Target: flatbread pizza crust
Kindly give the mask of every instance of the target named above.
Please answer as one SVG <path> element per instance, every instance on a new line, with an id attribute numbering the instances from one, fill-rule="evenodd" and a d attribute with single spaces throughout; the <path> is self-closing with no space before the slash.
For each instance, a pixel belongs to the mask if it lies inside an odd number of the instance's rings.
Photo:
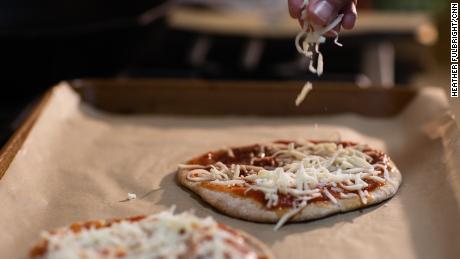
<path id="1" fill-rule="evenodd" d="M 290 209 L 286 208 L 278 208 L 272 209 L 268 208 L 262 203 L 249 197 L 246 197 L 223 191 L 218 191 L 202 187 L 200 182 L 194 182 L 187 179 L 188 169 L 178 169 L 177 174 L 177 181 L 182 185 L 194 192 L 206 202 L 219 211 L 227 215 L 237 218 L 250 221 L 266 223 L 275 223 Z M 368 193 L 370 194 L 367 200 L 367 204 L 363 204 L 359 196 L 345 199 L 337 199 L 337 205 L 329 201 L 317 201 L 310 203 L 298 213 L 291 217 L 288 222 L 299 222 L 322 218 L 331 215 L 363 208 L 379 203 L 392 197 L 395 195 L 402 181 L 401 173 L 392 160 L 388 157 L 388 165 L 393 169 L 388 171 L 390 180 L 383 185 L 376 188 Z M 190 161 L 195 161 L 198 159 L 193 159 Z"/>
<path id="2" fill-rule="evenodd" d="M 125 221 L 133 223 L 141 221 L 147 217 L 143 215 L 123 218 L 117 218 L 105 220 L 96 220 L 74 223 L 66 227 L 53 231 L 48 232 L 51 236 L 56 235 L 61 231 L 77 233 L 84 230 L 95 229 L 108 228 L 112 225 Z M 275 258 L 270 249 L 263 243 L 256 238 L 241 230 L 232 228 L 226 225 L 220 224 L 219 225 L 224 227 L 223 229 L 243 239 L 246 245 L 248 245 L 252 251 L 256 253 L 258 259 L 275 259 Z M 42 237 L 31 249 L 29 252 L 29 258 L 34 259 L 48 258 L 47 254 L 49 242 L 47 238 Z M 119 255 L 119 259 L 130 255 L 124 253 Z M 96 257 L 100 259 L 105 257 Z M 80 255 L 76 255 L 74 256 L 80 257 Z"/>
<path id="3" fill-rule="evenodd" d="M 234 229 L 227 226 L 227 228 L 232 229 L 232 230 L 237 232 L 245 241 L 248 245 L 254 249 L 258 255 L 258 259 L 275 259 L 275 257 L 269 248 L 262 242 L 253 236 L 241 230 Z"/>
<path id="4" fill-rule="evenodd" d="M 267 209 L 264 204 L 250 198 L 246 198 L 230 193 L 212 190 L 200 187 L 200 183 L 188 181 L 187 176 L 188 170 L 179 170 L 177 176 L 178 181 L 183 185 L 201 197 L 205 201 L 222 213 L 237 218 L 256 222 L 269 223 L 276 223 L 281 217 L 280 212 L 276 210 Z M 397 191 L 402 179 L 400 172 L 392 162 L 390 162 L 394 169 L 389 172 L 392 181 L 388 182 L 384 185 L 377 188 L 369 193 L 372 195 L 368 199 L 367 205 L 363 205 L 359 197 L 355 197 L 347 199 L 341 199 L 337 200 L 338 204 L 334 204 L 328 201 L 322 201 L 311 203 L 299 213 L 292 218 L 289 222 L 298 222 L 311 220 L 342 212 L 346 212 L 379 203 L 394 196 Z"/>

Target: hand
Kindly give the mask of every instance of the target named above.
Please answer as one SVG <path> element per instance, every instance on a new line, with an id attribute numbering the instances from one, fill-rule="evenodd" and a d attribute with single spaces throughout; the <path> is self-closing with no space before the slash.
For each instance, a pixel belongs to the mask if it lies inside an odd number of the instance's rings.
<path id="1" fill-rule="evenodd" d="M 325 26 L 331 23 L 340 13 L 344 14 L 341 25 L 338 25 L 335 30 L 338 32 L 341 26 L 346 29 L 351 29 L 354 27 L 357 17 L 356 4 L 357 0 L 310 0 L 307 9 L 309 21 L 313 23 L 318 25 Z M 302 25 L 304 23 L 300 21 L 301 13 L 301 7 L 304 0 L 288 0 L 289 11 L 291 16 L 299 20 Z"/>

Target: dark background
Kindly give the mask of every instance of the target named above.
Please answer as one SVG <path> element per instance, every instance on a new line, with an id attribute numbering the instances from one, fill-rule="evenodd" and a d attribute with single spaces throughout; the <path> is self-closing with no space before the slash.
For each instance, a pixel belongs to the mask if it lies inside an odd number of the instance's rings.
<path id="1" fill-rule="evenodd" d="M 92 77 L 104 78 L 123 77 L 162 77 L 219 79 L 308 80 L 314 76 L 305 72 L 305 68 L 297 63 L 298 54 L 293 46 L 292 39 L 284 40 L 264 39 L 264 53 L 258 66 L 249 70 L 241 67 L 241 56 L 248 42 L 247 38 L 209 35 L 213 44 L 205 63 L 198 66 L 190 62 L 189 55 L 191 49 L 198 38 L 203 36 L 192 32 L 178 31 L 167 27 L 164 17 L 147 24 L 139 24 L 139 16 L 162 5 L 165 1 L 148 0 L 124 1 L 109 1 L 69 0 L 65 1 L 49 0 L 38 1 L 24 0 L 5 0 L 0 2 L 0 146 L 2 146 L 23 119 L 32 105 L 46 89 L 62 80 Z M 358 38 L 342 38 L 343 48 L 337 48 L 329 42 L 322 47 L 325 60 L 336 60 L 325 64 L 326 74 L 320 80 L 348 81 L 354 82 L 360 66 L 358 62 L 363 45 L 386 36 L 371 34 Z M 415 1 L 383 0 L 362 0 L 363 7 L 387 10 L 425 10 L 436 14 L 442 24 L 446 15 L 439 14 L 443 7 L 440 1 L 419 0 Z M 396 64 L 396 83 L 401 84 L 410 83 L 411 75 L 427 68 L 415 57 L 405 57 L 400 54 Z M 407 35 L 392 35 L 391 41 L 397 42 L 407 40 Z"/>

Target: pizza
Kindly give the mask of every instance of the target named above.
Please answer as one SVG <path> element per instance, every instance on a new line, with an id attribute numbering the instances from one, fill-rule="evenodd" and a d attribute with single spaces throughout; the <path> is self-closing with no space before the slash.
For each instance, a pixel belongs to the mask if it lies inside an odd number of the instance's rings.
<path id="1" fill-rule="evenodd" d="M 121 219 L 99 220 L 82 223 L 76 223 L 64 228 L 42 233 L 40 240 L 30 252 L 30 258 L 83 258 L 87 259 L 95 258 L 192 258 L 259 259 L 273 259 L 272 253 L 260 241 L 245 233 L 216 222 L 211 217 L 199 218 L 187 212 L 175 215 L 171 210 L 148 216 L 138 216 Z"/>
<path id="2" fill-rule="evenodd" d="M 275 230 L 287 222 L 306 221 L 337 213 L 361 208 L 378 203 L 393 196 L 399 187 L 402 179 L 400 172 L 390 158 L 383 152 L 364 145 L 346 141 L 310 141 L 277 141 L 270 143 L 223 149 L 203 154 L 179 166 L 177 173 L 178 182 L 193 191 L 209 204 L 225 214 L 241 219 L 258 222 L 276 223 Z"/>

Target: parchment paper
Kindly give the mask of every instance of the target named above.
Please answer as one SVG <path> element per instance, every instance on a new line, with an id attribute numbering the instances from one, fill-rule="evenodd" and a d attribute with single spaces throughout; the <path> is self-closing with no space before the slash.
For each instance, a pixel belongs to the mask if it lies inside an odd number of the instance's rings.
<path id="1" fill-rule="evenodd" d="M 77 95 L 64 83 L 55 89 L 48 105 L 0 183 L 0 258 L 24 258 L 42 230 L 56 228 L 77 221 L 154 213 L 176 204 L 178 212 L 192 209 L 200 216 L 212 216 L 218 221 L 246 231 L 257 237 L 271 247 L 278 258 L 453 258 L 458 258 L 460 251 L 460 208 L 459 143 L 458 130 L 447 115 L 447 102 L 441 90 L 425 88 L 401 115 L 388 119 L 372 119 L 351 115 L 327 117 L 289 118 L 245 118 L 231 117 L 207 118 L 144 116 L 116 116 L 97 111 L 81 103 Z M 291 224 L 274 233 L 273 225 L 253 223 L 231 218 L 217 212 L 175 183 L 174 175 L 177 164 L 204 152 L 227 146 L 248 144 L 279 139 L 318 138 L 336 139 L 339 135 L 343 139 L 367 143 L 388 152 L 403 173 L 403 184 L 394 198 L 380 205 L 305 223 Z M 119 202 L 127 197 L 128 192 L 135 192 L 139 198 L 130 202 Z"/>

